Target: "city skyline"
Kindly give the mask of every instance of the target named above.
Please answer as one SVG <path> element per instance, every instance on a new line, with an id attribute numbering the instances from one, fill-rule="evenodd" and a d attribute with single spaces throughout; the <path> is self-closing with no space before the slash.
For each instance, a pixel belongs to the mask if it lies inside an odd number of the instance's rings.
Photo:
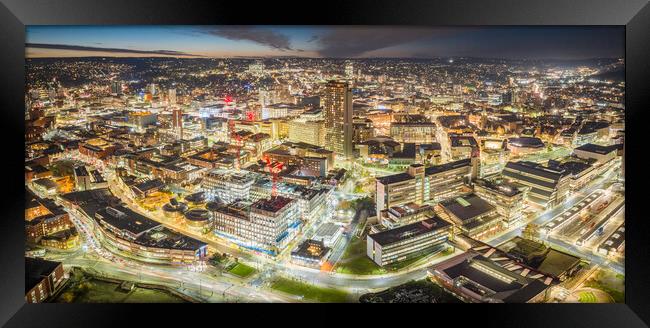
<path id="1" fill-rule="evenodd" d="M 25 273 L 26 303 L 167 302 L 556 303 L 625 303 L 625 59 L 621 57 L 583 60 L 574 58 L 622 55 L 622 36 L 612 27 L 404 28 L 380 27 L 98 27 L 28 28 L 28 52 L 73 57 L 25 59 Z M 496 59 L 454 56 L 459 54 L 492 56 Z M 566 60 L 528 60 L 548 56 Z M 527 60 L 506 60 L 510 56 L 526 56 Z M 210 58 L 219 52 L 230 58 Z"/>
<path id="2" fill-rule="evenodd" d="M 569 60 L 599 58 L 622 58 L 624 54 L 624 30 L 619 27 L 598 26 L 590 27 L 457 27 L 437 28 L 431 27 L 337 26 L 153 26 L 27 26 L 26 31 L 26 58 L 59 57 L 89 57 L 93 56 L 118 57 L 185 57 L 190 58 L 273 57 L 346 58 L 418 58 L 463 57 L 518 59 L 560 59 Z"/>

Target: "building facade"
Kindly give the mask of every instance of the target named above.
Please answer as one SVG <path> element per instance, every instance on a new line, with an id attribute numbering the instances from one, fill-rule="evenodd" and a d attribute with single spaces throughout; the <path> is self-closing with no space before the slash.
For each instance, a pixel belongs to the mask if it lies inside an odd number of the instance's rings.
<path id="1" fill-rule="evenodd" d="M 433 251 L 438 247 L 445 243 L 449 238 L 450 224 L 434 216 L 424 220 L 392 229 L 373 234 L 368 235 L 367 240 L 367 256 L 376 263 L 381 266 L 391 264 Z"/>
<path id="2" fill-rule="evenodd" d="M 353 153 L 352 139 L 353 135 L 353 122 L 352 95 L 351 90 L 348 84 L 343 82 L 329 81 L 325 88 L 325 93 L 322 98 L 322 104 L 324 116 L 326 133 L 325 142 L 325 148 L 334 151 L 336 155 L 343 159 L 348 159 L 352 157 Z"/>

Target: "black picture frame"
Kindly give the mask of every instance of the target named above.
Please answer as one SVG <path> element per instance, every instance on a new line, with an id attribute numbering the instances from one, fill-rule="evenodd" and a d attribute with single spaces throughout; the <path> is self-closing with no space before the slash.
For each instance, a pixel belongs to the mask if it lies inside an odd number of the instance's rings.
<path id="1" fill-rule="evenodd" d="M 118 326 L 146 313 L 166 313 L 157 308 L 118 304 L 89 305 L 24 304 L 24 234 L 22 177 L 19 173 L 24 144 L 16 137 L 24 134 L 24 111 L 25 25 L 170 24 L 199 25 L 227 24 L 246 25 L 463 25 L 624 25 L 626 33 L 626 162 L 627 182 L 626 203 L 626 304 L 587 304 L 491 305 L 454 306 L 441 304 L 426 307 L 411 305 L 381 311 L 368 306 L 361 310 L 354 307 L 361 305 L 338 306 L 336 311 L 347 312 L 345 316 L 333 318 L 332 309 L 321 310 L 289 309 L 272 306 L 261 310 L 257 305 L 254 315 L 247 315 L 252 310 L 239 306 L 246 320 L 277 320 L 277 312 L 303 312 L 305 325 L 321 320 L 308 313 L 317 311 L 328 320 L 352 320 L 366 325 L 372 321 L 383 321 L 387 313 L 394 311 L 394 318 L 409 323 L 416 319 L 432 324 L 441 316 L 465 324 L 491 324 L 500 326 L 555 327 L 645 327 L 650 321 L 650 272 L 648 262 L 650 229 L 644 206 L 646 202 L 644 160 L 647 144 L 643 134 L 648 114 L 647 98 L 650 92 L 650 7 L 647 0 L 502 1 L 490 0 L 463 0 L 436 2 L 420 0 L 380 1 L 351 1 L 329 0 L 316 2 L 298 1 L 279 2 L 168 0 L 112 0 L 108 1 L 70 0 L 0 0 L 0 81 L 3 145 L 4 214 L 0 218 L 1 243 L 0 272 L 0 323 L 10 327 L 35 326 Z M 185 320 L 195 317 L 197 312 L 211 313 L 225 310 L 224 306 L 212 311 L 201 305 L 197 308 L 182 306 L 169 309 Z"/>

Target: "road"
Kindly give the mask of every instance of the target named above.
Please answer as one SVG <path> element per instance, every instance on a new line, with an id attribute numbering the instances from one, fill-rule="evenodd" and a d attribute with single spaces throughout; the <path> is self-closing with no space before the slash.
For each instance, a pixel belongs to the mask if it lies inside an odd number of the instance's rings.
<path id="1" fill-rule="evenodd" d="M 604 175 L 598 178 L 593 181 L 580 191 L 575 193 L 567 199 L 564 203 L 560 205 L 540 213 L 531 223 L 537 224 L 538 226 L 542 226 L 546 223 L 581 201 L 596 190 L 606 188 L 611 183 L 611 179 L 615 177 L 615 170 L 610 170 Z M 485 242 L 493 246 L 497 246 L 514 237 L 520 235 L 525 225 L 509 230 L 502 234 L 496 236 Z"/>
<path id="2" fill-rule="evenodd" d="M 279 302 L 294 302 L 299 300 L 271 290 L 253 287 L 242 281 L 231 281 L 226 277 L 218 277 L 205 272 L 190 271 L 185 267 L 163 266 L 145 264 L 120 257 L 104 250 L 93 234 L 94 229 L 84 219 L 75 217 L 74 221 L 79 227 L 84 239 L 90 246 L 90 252 L 95 251 L 100 255 L 99 259 L 88 259 L 85 251 L 75 252 L 73 256 L 64 256 L 63 261 L 66 265 L 90 268 L 100 273 L 120 279 L 134 280 L 160 284 L 176 288 L 191 295 L 198 295 L 208 302 L 229 301 Z M 433 262 L 403 272 L 370 276 L 363 276 L 326 272 L 295 265 L 288 262 L 243 252 L 213 236 L 208 236 L 191 232 L 153 214 L 153 218 L 172 229 L 180 231 L 205 242 L 223 252 L 238 254 L 242 261 L 266 272 L 273 272 L 317 285 L 335 287 L 358 293 L 383 289 L 426 277 L 428 268 Z M 595 190 L 604 188 L 615 174 L 611 169 L 607 174 L 595 180 L 581 191 L 574 194 L 563 204 L 539 214 L 532 222 L 542 225 L 567 209 L 578 203 Z M 549 243 L 565 248 L 597 264 L 612 267 L 615 271 L 623 273 L 624 267 L 617 263 L 611 263 L 606 259 L 585 250 L 559 240 L 549 239 Z M 508 230 L 486 242 L 495 246 L 521 234 L 522 226 Z M 115 195 L 126 201 L 130 208 L 148 217 L 152 217 L 152 213 L 145 213 L 119 191 Z M 453 255 L 437 258 L 435 262 L 443 260 Z M 217 298 L 221 292 L 222 299 Z"/>

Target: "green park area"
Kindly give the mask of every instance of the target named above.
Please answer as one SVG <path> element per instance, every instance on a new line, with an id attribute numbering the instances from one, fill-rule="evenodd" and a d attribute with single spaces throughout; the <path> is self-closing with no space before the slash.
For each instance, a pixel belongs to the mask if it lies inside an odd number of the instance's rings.
<path id="1" fill-rule="evenodd" d="M 585 282 L 584 286 L 597 289 L 609 294 L 616 303 L 625 303 L 625 292 L 624 275 L 616 273 L 610 270 L 601 269 Z M 582 303 L 582 295 L 580 295 L 580 300 Z"/>
<path id="2" fill-rule="evenodd" d="M 301 282 L 283 278 L 278 278 L 271 284 L 271 288 L 282 292 L 298 296 L 310 301 L 332 303 L 341 303 L 350 301 L 349 294 L 342 290 L 337 289 L 320 287 Z"/>
<path id="3" fill-rule="evenodd" d="M 447 292 L 442 288 L 428 279 L 411 281 L 401 285 L 393 287 L 377 293 L 372 293 L 361 295 L 359 301 L 362 303 L 461 303 L 461 301 L 453 295 Z"/>
<path id="4" fill-rule="evenodd" d="M 449 255 L 454 249 L 445 249 L 439 252 L 420 254 L 408 259 L 392 264 L 381 267 L 371 260 L 366 254 L 366 239 L 354 237 L 350 242 L 344 254 L 335 267 L 335 271 L 339 273 L 362 275 L 375 275 L 398 271 L 414 265 L 420 264 L 424 261 L 432 256 Z"/>
<path id="5" fill-rule="evenodd" d="M 586 292 L 581 292 L 579 295 L 579 302 L 582 303 L 596 303 L 597 301 L 597 299 L 593 292 L 585 291 Z"/>
<path id="6" fill-rule="evenodd" d="M 362 238 L 354 237 L 350 242 L 344 254 L 336 266 L 335 271 L 341 273 L 363 275 L 373 275 L 386 273 L 386 270 L 379 266 L 366 256 L 366 240 Z"/>
<path id="7" fill-rule="evenodd" d="M 187 301 L 166 291 L 156 289 L 142 288 L 136 286 L 132 288 L 122 288 L 119 283 L 102 280 L 77 272 L 53 301 L 56 303 L 186 303 Z"/>
<path id="8" fill-rule="evenodd" d="M 255 272 L 256 270 L 253 268 L 244 264 L 240 263 L 237 263 L 231 267 L 228 271 L 228 272 L 241 278 L 244 278 L 249 276 Z"/>

